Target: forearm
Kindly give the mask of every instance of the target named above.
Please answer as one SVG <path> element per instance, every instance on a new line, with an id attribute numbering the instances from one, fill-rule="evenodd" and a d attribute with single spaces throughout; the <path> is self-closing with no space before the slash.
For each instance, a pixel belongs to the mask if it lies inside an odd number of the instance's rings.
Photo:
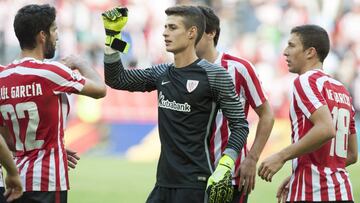
<path id="1" fill-rule="evenodd" d="M 8 174 L 12 175 L 16 175 L 17 173 L 17 169 L 15 163 L 14 163 L 12 155 L 7 146 L 3 138 L 0 135 L 0 152 L 1 156 L 0 157 L 0 161 L 1 165 L 5 168 Z"/>
<path id="2" fill-rule="evenodd" d="M 261 116 L 257 125 L 257 128 L 254 141 L 252 146 L 248 154 L 248 156 L 256 161 L 258 161 L 259 158 L 263 150 L 272 130 L 274 122 L 273 114 L 272 113 L 268 113 L 268 114 Z"/>
<path id="3" fill-rule="evenodd" d="M 84 60 L 80 58 L 78 59 L 74 65 L 70 65 L 69 67 L 71 66 L 75 66 L 72 68 L 76 68 L 84 78 L 91 81 L 95 84 L 100 87 L 104 87 L 105 89 L 104 83 L 102 80 L 102 79 L 98 72 L 96 71 L 94 67 Z"/>
<path id="4" fill-rule="evenodd" d="M 281 151 L 279 152 L 284 161 L 286 161 L 314 151 L 320 148 L 325 143 L 333 138 L 333 135 L 330 134 L 331 130 L 327 130 L 327 128 L 332 128 L 332 126 L 320 125 L 314 125 L 299 141 L 293 144 L 292 144 Z"/>
<path id="5" fill-rule="evenodd" d="M 122 76 L 124 73 L 124 67 L 121 60 L 119 52 L 115 52 L 111 54 L 105 54 L 104 57 L 104 71 L 105 83 L 112 88 L 117 89 L 127 89 L 124 87 L 126 87 L 123 81 Z"/>
<path id="6" fill-rule="evenodd" d="M 143 69 L 142 68 L 136 69 L 126 70 L 123 65 L 120 56 L 119 52 L 114 53 L 110 54 L 105 53 L 104 58 L 104 63 L 105 67 L 104 69 L 105 83 L 112 88 L 122 90 L 135 91 L 139 91 L 143 92 L 148 91 L 152 91 L 156 89 L 156 82 L 159 76 L 163 74 L 163 72 L 167 69 L 168 65 L 166 64 L 162 64 L 150 67 L 151 68 Z"/>
<path id="7" fill-rule="evenodd" d="M 15 146 L 14 142 L 11 137 L 7 128 L 5 127 L 0 127 L 0 135 L 2 136 L 6 143 L 9 149 L 14 152 L 15 150 Z"/>
<path id="8" fill-rule="evenodd" d="M 234 124 L 230 125 L 230 129 L 231 133 L 228 141 L 227 148 L 225 151 L 226 153 L 228 149 L 230 149 L 234 152 L 236 152 L 236 154 L 234 153 L 230 154 L 229 151 L 227 154 L 236 160 L 238 154 L 244 146 L 245 145 L 248 133 L 249 132 L 248 123 L 245 118 L 238 118 L 239 122 L 233 123 Z"/>
<path id="9" fill-rule="evenodd" d="M 346 166 L 348 166 L 353 164 L 357 162 L 358 156 L 358 152 L 357 135 L 355 134 L 350 134 L 348 137 L 348 149 L 346 161 Z"/>

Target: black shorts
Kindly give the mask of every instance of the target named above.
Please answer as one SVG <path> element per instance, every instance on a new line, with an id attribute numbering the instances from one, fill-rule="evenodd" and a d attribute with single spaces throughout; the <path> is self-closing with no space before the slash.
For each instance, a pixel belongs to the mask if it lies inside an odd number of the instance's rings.
<path id="1" fill-rule="evenodd" d="M 0 187 L 0 203 L 7 203 L 5 197 L 4 196 L 5 188 L 4 187 Z"/>
<path id="2" fill-rule="evenodd" d="M 203 189 L 183 188 L 167 188 L 156 185 L 150 194 L 146 202 L 147 203 L 198 203 L 202 203 L 204 202 L 204 198 L 205 192 Z"/>
<path id="3" fill-rule="evenodd" d="M 37 191 L 33 191 L 31 192 L 24 192 L 22 196 L 18 199 L 12 202 L 13 203 L 67 203 L 67 191 L 55 191 L 47 192 Z"/>

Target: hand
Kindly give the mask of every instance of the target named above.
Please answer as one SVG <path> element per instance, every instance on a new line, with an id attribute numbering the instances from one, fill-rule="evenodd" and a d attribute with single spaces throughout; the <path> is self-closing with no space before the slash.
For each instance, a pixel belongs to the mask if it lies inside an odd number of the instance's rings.
<path id="1" fill-rule="evenodd" d="M 77 161 L 80 160 L 80 157 L 78 156 L 76 151 L 73 151 L 69 149 L 66 149 L 67 156 L 68 162 L 68 169 L 75 169 L 76 165 L 77 165 Z"/>
<path id="2" fill-rule="evenodd" d="M 4 194 L 5 197 L 8 203 L 22 196 L 23 192 L 22 184 L 20 178 L 18 174 L 13 175 L 9 174 L 8 173 L 5 179 L 6 190 Z"/>
<path id="3" fill-rule="evenodd" d="M 279 187 L 276 195 L 277 199 L 278 199 L 278 203 L 285 203 L 289 192 L 289 185 L 291 176 L 290 176 L 283 180 L 283 181 Z"/>
<path id="4" fill-rule="evenodd" d="M 63 58 L 59 61 L 68 67 L 73 70 L 77 70 L 81 71 L 82 68 L 87 67 L 87 64 L 84 59 L 78 56 L 74 55 L 70 55 Z"/>
<path id="5" fill-rule="evenodd" d="M 208 194 L 209 203 L 221 203 L 230 202 L 232 199 L 233 195 L 232 176 L 231 171 L 234 166 L 234 161 L 229 156 L 225 155 L 219 160 L 219 163 L 214 172 L 208 179 L 206 191 Z"/>
<path id="6" fill-rule="evenodd" d="M 255 185 L 256 167 L 256 160 L 255 160 L 249 156 L 247 156 L 241 163 L 239 170 L 240 179 L 239 186 L 239 191 L 242 191 L 243 194 L 250 194 L 252 190 L 254 190 Z"/>
<path id="7" fill-rule="evenodd" d="M 129 44 L 121 40 L 121 35 L 120 33 L 123 28 L 126 24 L 128 19 L 128 9 L 126 8 L 117 7 L 102 13 L 102 17 L 105 30 L 106 34 L 105 45 L 122 52 L 127 52 L 129 48 Z"/>
<path id="8" fill-rule="evenodd" d="M 274 175 L 281 169 L 285 162 L 282 158 L 279 153 L 277 153 L 265 159 L 261 164 L 258 170 L 258 174 L 262 179 L 268 181 L 266 182 L 271 182 L 272 180 L 273 175 Z"/>

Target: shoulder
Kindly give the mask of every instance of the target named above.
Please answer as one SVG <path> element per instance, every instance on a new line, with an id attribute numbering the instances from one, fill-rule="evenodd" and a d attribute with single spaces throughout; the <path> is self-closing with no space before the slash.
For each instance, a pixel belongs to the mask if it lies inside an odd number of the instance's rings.
<path id="1" fill-rule="evenodd" d="M 69 73 L 70 75 L 72 71 L 73 72 L 69 67 L 57 61 L 46 61 L 44 62 L 43 63 L 43 67 L 41 68 L 47 69 L 51 71 L 63 71 Z"/>
<path id="2" fill-rule="evenodd" d="M 311 84 L 316 84 L 321 77 L 323 80 L 328 78 L 328 76 L 321 72 L 316 70 L 312 70 L 305 72 L 306 73 L 300 75 L 294 80 L 294 84 L 303 86 Z"/>
<path id="3" fill-rule="evenodd" d="M 225 53 L 223 53 L 223 55 L 221 59 L 222 61 L 229 62 L 240 65 L 244 66 L 248 68 L 249 67 L 253 67 L 252 63 L 248 60 L 247 59 L 235 56 Z"/>
<path id="4" fill-rule="evenodd" d="M 48 72 L 66 72 L 70 73 L 71 69 L 63 64 L 59 62 L 55 61 L 42 61 L 34 59 L 24 59 L 22 60 L 16 60 L 11 64 L 7 67 L 12 68 L 23 69 L 24 71 L 28 70 L 38 74 L 45 74 Z"/>
<path id="5" fill-rule="evenodd" d="M 63 64 L 59 62 L 55 61 L 43 61 L 35 60 L 36 59 L 32 60 L 25 61 L 17 66 L 17 68 L 20 66 L 26 74 L 30 74 L 38 76 L 49 79 L 53 81 L 55 80 L 58 81 L 67 80 L 71 78 L 75 80 L 81 80 L 81 78 L 80 74 L 71 70 L 70 68 Z"/>
<path id="6" fill-rule="evenodd" d="M 224 72 L 226 72 L 224 68 L 221 66 L 210 62 L 204 59 L 201 59 L 197 64 L 202 68 L 206 70 L 207 71 Z"/>
<path id="7" fill-rule="evenodd" d="M 151 67 L 153 68 L 168 69 L 175 66 L 174 65 L 173 63 L 161 63 L 163 64 L 158 64 Z"/>
<path id="8" fill-rule="evenodd" d="M 165 73 L 167 71 L 172 67 L 174 67 L 173 63 L 164 63 L 160 64 L 154 65 L 150 67 L 145 69 L 145 71 L 150 73 L 151 74 L 155 73 L 156 75 L 160 75 Z"/>

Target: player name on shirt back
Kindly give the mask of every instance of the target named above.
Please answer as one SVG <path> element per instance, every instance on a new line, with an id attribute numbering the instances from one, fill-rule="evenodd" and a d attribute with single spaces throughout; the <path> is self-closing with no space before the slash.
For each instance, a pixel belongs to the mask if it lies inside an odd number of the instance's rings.
<path id="1" fill-rule="evenodd" d="M 348 106 L 352 105 L 350 103 L 350 99 L 348 95 L 347 97 L 347 95 L 343 93 L 339 93 L 334 91 L 330 89 L 326 89 L 327 96 L 329 100 L 332 100 L 338 103 L 342 103 L 348 105 Z"/>
<path id="2" fill-rule="evenodd" d="M 31 97 L 43 95 L 43 93 L 42 88 L 40 83 L 31 83 L 33 84 L 15 86 L 11 87 L 7 88 L 9 87 L 2 86 L 0 89 L 0 99 L 3 100 L 11 98 L 12 99 L 18 98 Z"/>

